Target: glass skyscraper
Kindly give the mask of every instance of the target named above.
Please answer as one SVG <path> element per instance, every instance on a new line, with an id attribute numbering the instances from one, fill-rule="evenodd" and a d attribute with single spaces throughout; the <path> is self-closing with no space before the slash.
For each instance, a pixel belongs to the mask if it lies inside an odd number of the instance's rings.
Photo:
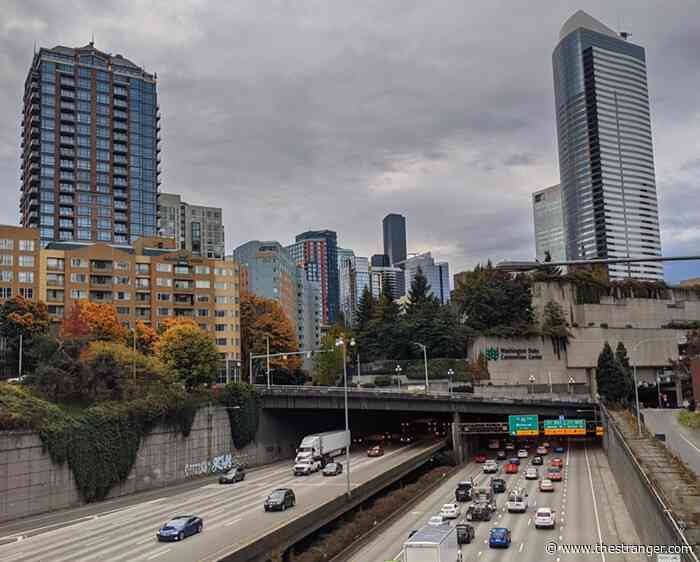
<path id="1" fill-rule="evenodd" d="M 101 52 L 91 43 L 81 48 L 55 47 L 51 49 L 42 48 L 35 54 L 25 82 L 22 142 L 22 192 L 20 208 L 22 226 L 38 228 L 42 244 L 55 240 L 129 244 L 137 238 L 157 235 L 157 194 L 159 182 L 160 120 L 156 95 L 156 77 L 122 56 Z"/>
<path id="2" fill-rule="evenodd" d="M 626 34 L 618 34 L 584 12 L 578 11 L 561 28 L 559 42 L 553 53 L 553 65 L 564 229 L 567 260 L 577 259 L 661 256 L 661 250 L 645 55 L 644 49 L 627 41 Z M 611 264 L 608 269 L 611 279 L 630 277 L 651 280 L 662 280 L 663 270 L 660 263 Z"/>
<path id="3" fill-rule="evenodd" d="M 545 261 L 548 252 L 552 261 L 566 261 L 564 228 L 561 200 L 561 189 L 559 185 L 556 185 L 534 192 L 532 196 L 536 254 L 536 259 L 542 262 Z"/>

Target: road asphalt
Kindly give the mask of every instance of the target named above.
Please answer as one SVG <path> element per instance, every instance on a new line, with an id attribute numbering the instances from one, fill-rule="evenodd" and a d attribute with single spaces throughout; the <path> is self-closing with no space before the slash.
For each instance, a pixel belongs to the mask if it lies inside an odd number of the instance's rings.
<path id="1" fill-rule="evenodd" d="M 346 492 L 345 476 L 324 477 L 320 472 L 307 477 L 293 477 L 291 460 L 249 473 L 243 482 L 230 485 L 221 485 L 209 479 L 171 494 L 163 489 L 158 497 L 142 496 L 118 505 L 102 504 L 102 512 L 82 509 L 64 511 L 46 518 L 33 518 L 11 526 L 0 527 L 0 562 L 111 562 L 126 561 L 209 562 L 263 536 L 276 528 Z M 407 447 L 387 447 L 384 457 L 368 458 L 363 451 L 352 454 L 352 483 L 354 487 L 415 456 L 431 445 L 423 443 Z M 171 516 L 194 513 L 204 519 L 204 531 L 181 542 L 159 543 L 156 539 L 156 530 Z M 290 487 L 296 492 L 297 506 L 284 512 L 265 513 L 263 509 L 263 500 L 276 487 Z"/>
<path id="2" fill-rule="evenodd" d="M 666 437 L 665 444 L 670 451 L 681 458 L 684 462 L 696 475 L 700 475 L 700 431 L 693 430 L 681 425 L 678 420 L 679 409 L 665 409 L 643 409 L 644 422 L 647 428 L 652 434 L 663 433 Z"/>
<path id="3" fill-rule="evenodd" d="M 529 492 L 529 509 L 527 513 L 508 513 L 505 507 L 507 493 L 497 495 L 498 514 L 489 522 L 474 522 L 476 537 L 474 543 L 462 546 L 463 562 L 521 562 L 602 561 L 649 562 L 645 555 L 635 554 L 620 555 L 610 554 L 570 554 L 558 549 L 550 556 L 544 548 L 549 544 L 618 544 L 639 542 L 631 520 L 620 497 L 604 453 L 597 445 L 572 442 L 564 454 L 549 454 L 545 459 L 545 465 L 555 456 L 564 459 L 564 481 L 554 483 L 554 493 L 539 492 L 539 481 L 523 479 L 533 454 L 522 464 L 517 475 L 498 474 L 507 481 L 508 492 L 515 487 L 523 487 Z M 419 502 L 408 512 L 396 520 L 368 544 L 342 562 L 364 562 L 403 561 L 403 544 L 412 530 L 421 528 L 432 515 L 438 514 L 443 504 L 454 502 L 454 490 L 458 481 L 474 475 L 479 484 L 488 483 L 491 476 L 482 474 L 481 466 L 471 463 Z M 490 549 L 487 540 L 491 527 L 506 527 L 511 530 L 512 542 L 510 548 L 503 550 Z M 534 528 L 534 512 L 539 507 L 552 507 L 556 512 L 556 527 L 552 530 Z M 460 504 L 463 516 L 468 503 Z M 541 476 L 543 467 L 537 467 Z"/>

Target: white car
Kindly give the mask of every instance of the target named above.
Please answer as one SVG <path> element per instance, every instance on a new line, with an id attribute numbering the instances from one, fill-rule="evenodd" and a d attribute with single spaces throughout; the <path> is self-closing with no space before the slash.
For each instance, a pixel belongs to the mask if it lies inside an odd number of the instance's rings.
<path id="1" fill-rule="evenodd" d="M 539 529 L 542 528 L 548 528 L 553 529 L 555 526 L 555 517 L 554 512 L 551 508 L 547 507 L 542 507 L 537 509 L 535 517 L 535 528 Z"/>
<path id="2" fill-rule="evenodd" d="M 548 452 L 547 448 L 543 446 L 539 446 L 536 450 L 537 455 L 543 456 L 541 455 L 546 455 Z"/>
<path id="3" fill-rule="evenodd" d="M 445 519 L 444 519 L 442 515 L 435 515 L 437 516 L 432 516 L 428 521 L 428 526 L 441 526 L 450 523 Z"/>
<path id="4" fill-rule="evenodd" d="M 540 482 L 539 488 L 541 492 L 553 492 L 554 490 L 554 486 L 551 480 L 546 478 L 543 478 Z"/>
<path id="5" fill-rule="evenodd" d="M 497 473 L 499 468 L 497 463 L 493 460 L 489 460 L 484 463 L 483 468 L 483 472 L 486 473 Z"/>
<path id="6" fill-rule="evenodd" d="M 526 449 L 520 449 L 517 454 L 518 458 L 526 458 L 528 457 L 528 453 Z"/>
<path id="7" fill-rule="evenodd" d="M 441 510 L 440 515 L 443 519 L 457 519 L 460 515 L 460 509 L 458 505 L 451 503 L 447 503 L 449 504 L 444 504 Z"/>
<path id="8" fill-rule="evenodd" d="M 505 450 L 515 450 L 515 445 L 512 443 L 507 443 L 505 446 Z"/>
<path id="9" fill-rule="evenodd" d="M 320 470 L 321 466 L 318 461 L 308 460 L 310 461 L 305 461 L 295 464 L 293 468 L 293 472 L 294 476 L 307 476 L 311 474 Z"/>
<path id="10" fill-rule="evenodd" d="M 527 511 L 528 507 L 528 496 L 527 492 L 523 489 L 517 489 L 513 490 L 509 495 L 507 500 L 506 505 L 508 512 L 519 512 L 523 513 Z"/>
<path id="11" fill-rule="evenodd" d="M 525 479 L 530 480 L 537 480 L 539 477 L 538 471 L 536 467 L 530 467 L 526 469 L 525 475 Z"/>

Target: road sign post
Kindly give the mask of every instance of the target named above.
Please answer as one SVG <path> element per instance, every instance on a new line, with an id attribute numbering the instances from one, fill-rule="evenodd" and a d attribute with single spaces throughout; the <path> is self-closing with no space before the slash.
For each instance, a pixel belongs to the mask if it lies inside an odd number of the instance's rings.
<path id="1" fill-rule="evenodd" d="M 543 427 L 545 436 L 567 436 L 586 435 L 586 422 L 582 419 L 563 419 L 563 415 L 558 420 L 544 420 Z"/>
<path id="2" fill-rule="evenodd" d="M 537 415 L 510 415 L 508 419 L 509 433 L 513 436 L 539 436 L 539 419 Z"/>

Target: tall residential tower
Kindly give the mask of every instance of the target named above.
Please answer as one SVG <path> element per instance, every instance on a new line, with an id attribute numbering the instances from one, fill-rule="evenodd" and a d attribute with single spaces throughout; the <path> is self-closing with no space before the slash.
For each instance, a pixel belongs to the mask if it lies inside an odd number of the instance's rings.
<path id="1" fill-rule="evenodd" d="M 564 226 L 561 201 L 561 189 L 559 185 L 549 187 L 532 193 L 535 238 L 536 260 L 545 261 L 548 252 L 552 261 L 566 261 Z"/>
<path id="2" fill-rule="evenodd" d="M 22 134 L 22 180 L 20 208 L 22 226 L 38 228 L 42 245 L 54 241 L 100 241 L 116 244 L 128 244 L 143 236 L 155 236 L 157 227 L 157 187 L 159 183 L 159 162 L 160 118 L 156 95 L 156 77 L 120 55 L 113 55 L 97 50 L 92 42 L 82 48 L 58 46 L 51 49 L 42 48 L 35 54 L 25 82 Z"/>
<path id="3" fill-rule="evenodd" d="M 645 55 L 645 49 L 626 40 L 627 34 L 617 33 L 582 11 L 578 11 L 564 23 L 553 56 L 553 65 L 564 229 L 566 234 L 566 258 L 573 259 L 661 256 L 661 250 Z M 609 276 L 614 279 L 629 277 L 651 280 L 662 280 L 663 270 L 659 262 L 609 265 Z"/>

